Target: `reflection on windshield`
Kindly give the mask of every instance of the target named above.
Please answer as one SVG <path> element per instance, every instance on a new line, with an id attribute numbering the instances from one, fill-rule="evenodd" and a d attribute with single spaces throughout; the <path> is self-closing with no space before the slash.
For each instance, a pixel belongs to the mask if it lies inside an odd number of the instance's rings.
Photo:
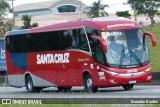
<path id="1" fill-rule="evenodd" d="M 149 61 L 148 48 L 146 41 L 146 38 L 144 38 L 143 33 L 140 29 L 131 29 L 133 30 L 115 31 L 108 31 L 104 33 L 104 31 L 102 37 L 105 39 L 108 47 L 108 50 L 106 54 L 107 59 L 107 63 L 111 65 L 116 65 L 121 68 L 123 66 L 127 67 L 136 66 L 134 67 L 138 66 L 136 65 L 141 66 L 145 63 Z"/>

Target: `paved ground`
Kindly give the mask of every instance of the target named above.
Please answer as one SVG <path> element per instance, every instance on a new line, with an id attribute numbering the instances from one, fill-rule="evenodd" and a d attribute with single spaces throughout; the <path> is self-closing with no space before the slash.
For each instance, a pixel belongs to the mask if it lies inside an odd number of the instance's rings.
<path id="1" fill-rule="evenodd" d="M 21 88 L 5 87 L 0 87 L 0 98 L 160 98 L 160 86 L 156 85 L 136 85 L 138 86 L 134 86 L 133 90 L 127 91 L 123 91 L 125 90 L 121 87 L 102 88 L 101 87 L 97 93 L 91 93 L 83 92 L 83 87 L 73 87 L 71 92 L 58 92 L 57 88 L 55 88 L 53 87 L 44 89 L 43 92 L 37 93 L 28 93 L 25 88 Z"/>

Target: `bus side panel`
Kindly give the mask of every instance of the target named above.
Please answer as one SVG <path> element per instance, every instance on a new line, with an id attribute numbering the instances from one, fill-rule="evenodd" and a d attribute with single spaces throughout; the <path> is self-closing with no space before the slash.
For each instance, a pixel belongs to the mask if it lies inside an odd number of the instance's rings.
<path id="1" fill-rule="evenodd" d="M 24 74 L 27 68 L 27 56 L 22 54 L 23 55 L 18 54 L 14 54 L 13 52 L 13 54 L 8 52 L 6 52 L 7 64 L 8 71 L 8 75 Z"/>
<path id="2" fill-rule="evenodd" d="M 51 52 L 32 52 L 28 54 L 28 66 L 27 71 L 31 73 L 31 74 L 35 76 L 32 76 L 33 80 L 36 80 L 35 84 L 33 85 L 38 86 L 46 86 L 46 84 L 42 82 L 35 79 L 37 78 L 41 79 L 43 81 L 47 81 L 50 85 L 50 87 L 52 83 L 54 86 L 57 79 L 57 72 L 62 72 L 63 69 L 62 68 L 61 64 L 51 64 L 49 60 L 50 60 L 51 57 L 49 56 L 48 58 L 47 55 L 51 55 L 53 53 Z"/>
<path id="3" fill-rule="evenodd" d="M 92 57 L 88 55 L 85 53 L 77 51 L 56 51 L 52 52 L 42 52 L 30 53 L 28 57 L 28 67 L 27 71 L 31 72 L 34 75 L 40 78 L 58 86 L 78 86 L 83 85 L 82 76 L 84 69 L 88 68 L 88 66 L 84 67 L 84 63 L 88 63 L 93 62 Z M 43 86 L 44 84 L 42 83 L 41 85 Z M 53 63 L 52 60 L 51 60 L 53 57 Z M 64 62 L 62 61 L 60 60 L 64 60 Z M 48 58 L 47 56 L 48 54 Z"/>
<path id="4" fill-rule="evenodd" d="M 17 87 L 24 87 L 25 86 L 25 82 L 24 75 L 22 74 L 18 74 L 14 75 L 8 75 L 8 79 L 10 86 Z"/>
<path id="5" fill-rule="evenodd" d="M 83 51 L 77 50 L 69 50 L 70 54 L 70 59 L 69 57 L 70 63 L 66 63 L 64 64 L 66 75 L 67 75 L 68 83 L 65 85 L 74 86 L 82 86 L 83 84 L 83 72 L 85 71 L 89 72 L 91 71 L 90 64 L 90 63 L 94 63 L 93 62 L 92 56 L 91 56 Z"/>
<path id="6" fill-rule="evenodd" d="M 15 61 L 21 61 L 21 59 L 17 59 L 17 57 L 13 55 L 12 56 L 9 54 L 10 53 L 6 51 L 6 55 L 7 65 L 7 69 L 9 84 L 12 86 L 16 86 L 20 87 L 21 86 L 25 86 L 24 75 L 25 71 L 22 69 L 20 69 L 24 67 L 20 67 L 16 66 Z"/>

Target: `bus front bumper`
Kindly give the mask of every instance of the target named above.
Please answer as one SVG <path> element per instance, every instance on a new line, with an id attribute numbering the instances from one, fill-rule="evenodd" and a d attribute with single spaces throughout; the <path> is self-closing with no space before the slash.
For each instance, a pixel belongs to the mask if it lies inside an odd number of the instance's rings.
<path id="1" fill-rule="evenodd" d="M 122 74 L 117 74 L 117 75 L 115 74 L 111 75 L 113 74 L 104 73 L 104 75 L 99 75 L 98 79 L 97 77 L 97 82 L 94 84 L 97 86 L 103 86 L 101 87 L 105 86 L 103 87 L 114 86 L 120 86 L 128 84 L 144 83 L 149 82 L 152 80 L 152 72 L 150 71 L 146 72 L 140 72 L 136 73 Z"/>

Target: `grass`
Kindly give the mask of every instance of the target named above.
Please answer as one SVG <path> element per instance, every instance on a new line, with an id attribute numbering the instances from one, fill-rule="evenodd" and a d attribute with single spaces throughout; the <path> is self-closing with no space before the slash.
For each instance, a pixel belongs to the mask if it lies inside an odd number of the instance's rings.
<path id="1" fill-rule="evenodd" d="M 144 29 L 145 32 L 149 32 L 155 35 L 155 36 L 157 40 L 157 46 L 156 47 L 152 47 L 152 44 L 150 40 L 149 41 L 150 56 L 150 58 L 152 66 L 152 70 L 153 72 L 157 72 L 160 71 L 160 25 L 155 25 L 153 26 L 148 26 L 144 28 Z"/>

